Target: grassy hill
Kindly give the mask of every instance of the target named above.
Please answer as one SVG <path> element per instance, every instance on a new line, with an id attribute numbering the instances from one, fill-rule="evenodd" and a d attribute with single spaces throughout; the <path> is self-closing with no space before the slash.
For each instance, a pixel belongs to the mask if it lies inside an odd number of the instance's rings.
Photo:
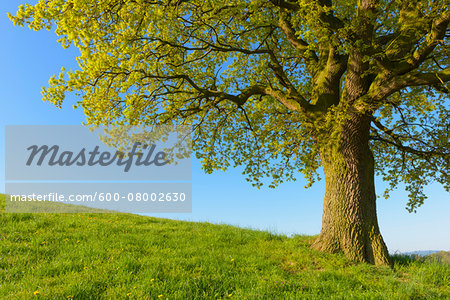
<path id="1" fill-rule="evenodd" d="M 298 236 L 290 238 L 269 233 L 223 225 L 168 220 L 128 214 L 12 214 L 4 213 L 4 196 L 0 195 L 0 299 L 6 299 L 90 299 L 321 299 L 429 299 L 450 297 L 450 266 L 437 262 L 415 261 L 407 256 L 396 256 L 394 269 L 350 262 L 339 254 L 325 254 L 313 251 L 309 247 L 314 237 Z"/>
<path id="2" fill-rule="evenodd" d="M 442 263 L 449 264 L 450 264 L 450 251 L 440 251 L 435 253 L 434 253 L 426 257 L 427 260 L 434 260 Z"/>

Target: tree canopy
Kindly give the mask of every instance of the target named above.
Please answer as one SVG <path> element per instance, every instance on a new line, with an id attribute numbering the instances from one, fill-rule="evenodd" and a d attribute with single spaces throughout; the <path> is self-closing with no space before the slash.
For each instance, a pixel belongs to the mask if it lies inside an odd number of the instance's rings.
<path id="1" fill-rule="evenodd" d="M 50 79 L 49 86 L 43 89 L 44 99 L 60 107 L 67 92 L 74 92 L 81 97 L 76 105 L 84 109 L 88 124 L 115 124 L 149 125 L 173 123 L 193 126 L 194 147 L 207 172 L 242 165 L 248 180 L 259 187 L 269 176 L 271 188 L 286 180 L 293 180 L 300 172 L 312 183 L 317 179 L 322 141 L 318 137 L 322 131 L 328 132 L 355 110 L 371 118 L 370 145 L 376 159 L 376 172 L 394 188 L 401 182 L 406 184 L 410 197 L 408 208 L 413 211 L 424 201 L 422 187 L 430 181 L 439 181 L 449 191 L 449 123 L 448 82 L 450 78 L 448 32 L 450 13 L 447 1 L 361 0 L 357 1 L 307 0 L 290 1 L 278 0 L 235 0 L 231 1 L 185 0 L 41 0 L 37 4 L 20 6 L 15 16 L 9 15 L 13 22 L 37 30 L 54 28 L 62 47 L 76 46 L 80 52 L 78 70 L 64 70 Z"/>

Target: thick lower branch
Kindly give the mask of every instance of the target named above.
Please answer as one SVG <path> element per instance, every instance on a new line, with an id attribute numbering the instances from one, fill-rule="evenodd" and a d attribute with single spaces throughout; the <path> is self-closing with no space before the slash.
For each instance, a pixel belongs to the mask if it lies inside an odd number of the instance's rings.
<path id="1" fill-rule="evenodd" d="M 392 94 L 398 91 L 407 87 L 416 86 L 420 86 L 440 84 L 443 85 L 450 81 L 450 68 L 448 68 L 437 72 L 429 73 L 410 73 L 392 78 L 387 76 L 383 77 L 382 75 L 378 78 L 372 83 L 368 92 L 367 96 L 370 101 L 376 105 L 376 104 L 380 103 Z"/>
<path id="2" fill-rule="evenodd" d="M 450 12 L 447 12 L 434 21 L 430 33 L 426 37 L 424 42 L 418 47 L 406 61 L 406 65 L 401 67 L 397 70 L 398 74 L 404 74 L 418 67 L 430 54 L 435 48 L 443 39 L 445 35 L 448 26 L 450 22 Z"/>

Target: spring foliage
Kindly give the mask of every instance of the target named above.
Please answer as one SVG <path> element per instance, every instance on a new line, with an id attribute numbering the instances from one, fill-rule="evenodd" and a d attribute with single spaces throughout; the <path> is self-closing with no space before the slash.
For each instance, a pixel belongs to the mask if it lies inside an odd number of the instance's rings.
<path id="1" fill-rule="evenodd" d="M 449 122 L 448 83 L 450 79 L 448 33 L 450 15 L 447 1 L 362 0 L 358 1 L 304 0 L 295 1 L 273 0 L 194 1 L 150 0 L 42 0 L 34 5 L 22 5 L 11 19 L 17 25 L 26 25 L 35 30 L 54 28 L 62 47 L 74 46 L 80 50 L 78 70 L 64 70 L 50 79 L 49 86 L 43 89 L 43 98 L 60 107 L 67 93 L 75 92 L 80 99 L 76 106 L 84 109 L 88 124 L 114 124 L 149 125 L 173 123 L 192 126 L 195 150 L 207 172 L 232 166 L 242 166 L 247 179 L 257 186 L 262 185 L 266 176 L 270 178 L 269 186 L 273 187 L 302 173 L 311 185 L 317 179 L 320 162 L 319 151 L 327 132 L 333 132 L 352 111 L 372 117 L 371 144 L 376 160 L 376 172 L 390 183 L 390 190 L 403 181 L 411 195 L 407 206 L 411 211 L 424 202 L 423 186 L 431 181 L 439 181 L 449 190 Z"/>

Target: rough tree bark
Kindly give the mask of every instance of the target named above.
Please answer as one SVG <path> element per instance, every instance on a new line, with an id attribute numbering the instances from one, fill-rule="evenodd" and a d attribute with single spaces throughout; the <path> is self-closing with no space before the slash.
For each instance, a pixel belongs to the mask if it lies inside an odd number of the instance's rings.
<path id="1" fill-rule="evenodd" d="M 325 175 L 326 187 L 324 201 L 322 227 L 321 233 L 312 246 L 316 250 L 327 252 L 336 252 L 343 251 L 348 258 L 354 261 L 369 262 L 378 265 L 390 265 L 390 258 L 385 244 L 379 230 L 376 211 L 376 197 L 374 183 L 374 159 L 369 146 L 369 138 L 370 116 L 354 113 L 342 126 L 337 144 L 330 131 L 328 135 L 322 135 L 320 139 L 325 139 L 321 152 L 321 158 Z"/>

